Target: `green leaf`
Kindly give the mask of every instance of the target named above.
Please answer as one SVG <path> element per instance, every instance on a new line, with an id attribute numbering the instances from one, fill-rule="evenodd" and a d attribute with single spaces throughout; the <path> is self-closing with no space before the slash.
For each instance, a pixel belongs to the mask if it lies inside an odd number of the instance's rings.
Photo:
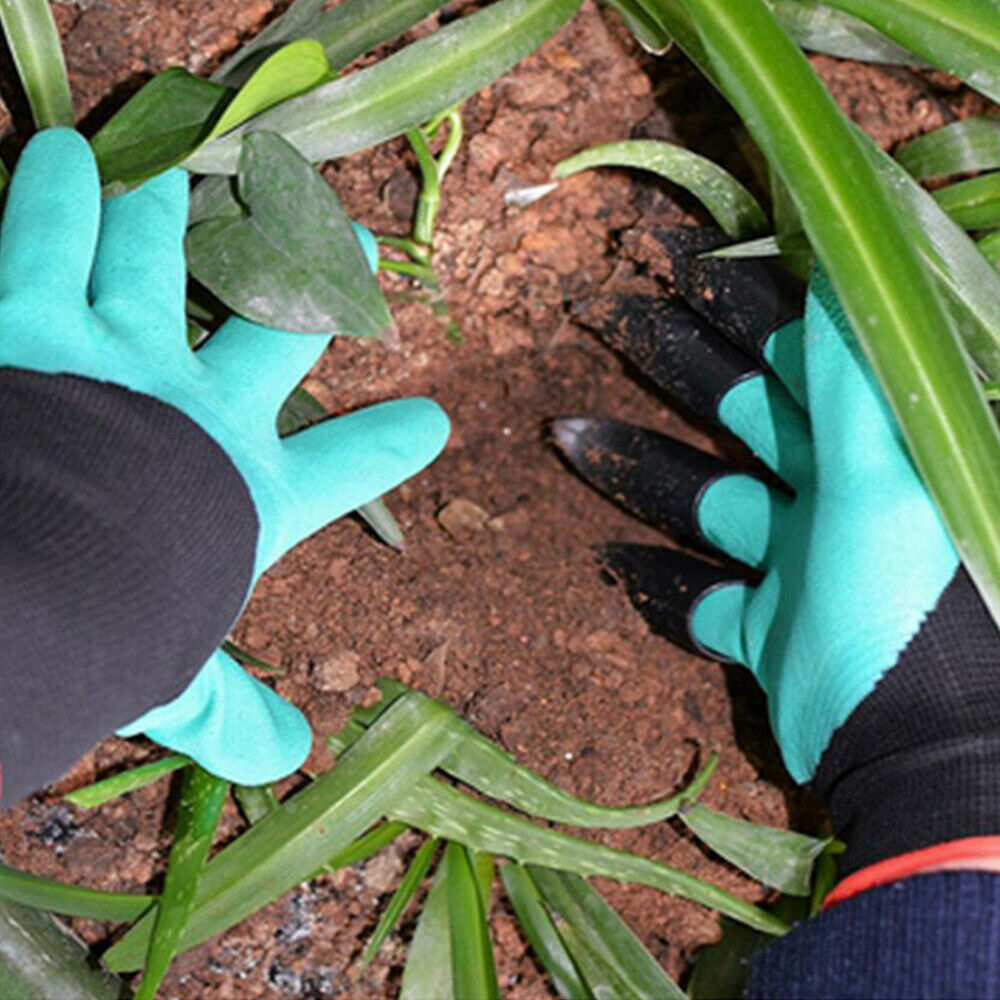
<path id="1" fill-rule="evenodd" d="M 129 792 L 148 786 L 161 778 L 191 763 L 190 759 L 182 755 L 171 755 L 154 762 L 132 768 L 69 793 L 64 797 L 71 803 L 82 808 L 93 808 Z"/>
<path id="2" fill-rule="evenodd" d="M 222 650 L 231 656 L 239 663 L 244 666 L 249 666 L 268 673 L 277 675 L 286 674 L 285 669 L 269 663 L 244 650 L 229 640 L 224 640 L 222 644 Z"/>
<path id="3" fill-rule="evenodd" d="M 308 91 L 333 78 L 321 44 L 313 40 L 306 39 L 290 43 L 274 52 L 251 76 L 228 105 L 208 136 L 209 140 L 229 131 L 254 116 L 283 101 Z"/>
<path id="4" fill-rule="evenodd" d="M 618 973 L 619 972 L 588 944 L 572 925 L 560 919 L 557 923 L 557 928 L 566 946 L 583 975 L 596 1000 L 643 1000 L 641 998 Z"/>
<path id="5" fill-rule="evenodd" d="M 865 20 L 889 37 L 934 65 L 960 78 L 971 87 L 995 101 L 1000 101 L 1000 8 L 994 0 L 963 0 L 959 3 L 949 0 L 825 0 L 829 5 Z"/>
<path id="6" fill-rule="evenodd" d="M 245 818 L 250 825 L 254 825 L 277 808 L 280 804 L 272 784 L 251 786 L 245 785 L 233 785 L 233 793 L 239 807 Z"/>
<path id="7" fill-rule="evenodd" d="M 135 920 L 151 908 L 157 897 L 104 891 L 68 884 L 22 872 L 0 863 L 0 898 L 41 910 L 71 916 L 118 922 Z"/>
<path id="8" fill-rule="evenodd" d="M 937 203 L 952 219 L 955 223 L 966 229 L 988 229 L 1000 225 L 1000 170 L 955 183 L 933 191 L 932 196 Z"/>
<path id="9" fill-rule="evenodd" d="M 397 822 L 384 822 L 377 825 L 354 841 L 327 861 L 326 868 L 331 871 L 361 863 L 386 847 L 407 830 L 407 825 Z"/>
<path id="10" fill-rule="evenodd" d="M 233 173 L 237 169 L 243 135 L 252 129 L 266 129 L 280 134 L 313 163 L 361 150 L 407 131 L 468 97 L 498 78 L 557 30 L 578 8 L 581 0 L 499 0 L 484 9 L 452 23 L 383 60 L 284 103 L 200 149 L 186 164 L 191 170 L 204 173 Z"/>
<path id="11" fill-rule="evenodd" d="M 955 321 L 945 310 L 913 242 L 899 199 L 881 181 L 870 154 L 802 55 L 759 0 L 724 6 L 705 0 L 681 0 L 694 19 L 715 70 L 750 131 L 795 198 L 806 231 L 889 398 L 913 457 L 967 566 L 995 618 L 1000 622 L 1000 433 L 963 354 Z M 898 1 L 883 4 L 896 9 Z"/>
<path id="12" fill-rule="evenodd" d="M 376 499 L 358 508 L 357 513 L 368 525 L 383 542 L 393 548 L 400 550 L 404 549 L 404 536 L 402 530 L 382 499 Z"/>
<path id="13" fill-rule="evenodd" d="M 285 801 L 210 861 L 199 885 L 191 916 L 179 945 L 183 951 L 240 921 L 306 879 L 345 848 L 387 810 L 393 799 L 411 788 L 420 775 L 428 774 L 451 749 L 454 737 L 449 733 L 447 709 L 412 691 L 397 701 L 331 770 Z M 151 921 L 145 917 L 104 956 L 112 972 L 139 968 L 148 943 Z"/>
<path id="14" fill-rule="evenodd" d="M 502 865 L 500 869 L 501 880 L 523 931 L 536 957 L 550 978 L 557 993 L 565 1000 L 594 1000 L 552 920 L 535 883 L 524 866 L 515 862 Z"/>
<path id="15" fill-rule="evenodd" d="M 674 144 L 656 140 L 625 140 L 591 147 L 557 164 L 554 172 L 556 177 L 563 178 L 583 170 L 599 166 L 631 167 L 651 171 L 688 190 L 703 203 L 725 232 L 735 238 L 746 238 L 768 229 L 767 218 L 757 202 L 745 187 L 725 170 L 706 158 Z"/>
<path id="16" fill-rule="evenodd" d="M 976 244 L 978 250 L 987 261 L 995 267 L 1000 267 L 1000 232 L 994 232 L 979 239 Z"/>
<path id="17" fill-rule="evenodd" d="M 73 127 L 75 119 L 59 35 L 47 0 L 0 0 L 0 20 L 8 45 L 27 97 L 35 124 L 40 129 L 58 125 Z"/>
<path id="18" fill-rule="evenodd" d="M 376 956 L 383 943 L 396 925 L 417 892 L 432 862 L 439 843 L 436 839 L 428 838 L 421 846 L 411 863 L 401 882 L 383 913 L 364 951 L 361 968 L 366 968 Z"/>
<path id="19" fill-rule="evenodd" d="M 454 1000 L 455 994 L 452 983 L 451 964 L 451 949 L 448 912 L 449 908 L 447 870 L 443 861 L 439 866 L 425 902 L 416 931 L 409 948 L 400 991 L 400 1000 Z"/>
<path id="20" fill-rule="evenodd" d="M 229 793 L 229 783 L 192 763 L 186 774 L 185 783 L 181 796 L 171 853 L 162 894 L 157 907 L 141 983 L 136 994 L 136 1000 L 153 1000 L 161 982 L 177 950 L 177 946 L 193 905 L 196 890 L 216 831 L 223 806 Z"/>
<path id="21" fill-rule="evenodd" d="M 172 67 L 155 76 L 98 131 L 91 140 L 103 182 L 135 185 L 180 163 L 202 143 L 233 94 L 229 89 L 199 78 L 178 67 Z"/>
<path id="22" fill-rule="evenodd" d="M 465 846 L 450 841 L 446 846 L 443 863 L 445 867 L 447 880 L 448 920 L 453 988 L 455 996 L 467 1000 L 499 1000 L 499 989 L 483 898 L 474 868 L 473 860 Z"/>
<path id="23" fill-rule="evenodd" d="M 900 148 L 895 155 L 897 162 L 916 178 L 923 179 L 948 174 L 1000 168 L 1000 117 L 981 115 L 961 120 L 935 130 L 909 142 Z"/>
<path id="24" fill-rule="evenodd" d="M 684 994 L 616 912 L 588 882 L 577 874 L 531 865 L 529 872 L 545 902 L 561 916 L 591 952 L 600 957 L 632 994 L 644 1000 L 684 1000 Z"/>
<path id="25" fill-rule="evenodd" d="M 830 839 L 819 839 L 788 831 L 740 820 L 699 804 L 681 810 L 680 818 L 690 830 L 715 852 L 757 880 L 791 895 L 804 896 L 809 895 L 814 862 L 827 847 Z"/>
<path id="26" fill-rule="evenodd" d="M 606 4 L 618 12 L 628 29 L 648 53 L 659 55 L 665 53 L 672 45 L 672 37 L 651 11 L 636 0 L 603 0 Z"/>
<path id="27" fill-rule="evenodd" d="M 392 323 L 388 308 L 350 224 L 333 192 L 302 156 L 279 135 L 258 130 L 246 136 L 240 161 L 239 194 L 249 213 L 241 218 L 211 218 L 190 228 L 187 240 L 189 267 L 198 280 L 234 311 L 258 323 L 296 332 L 367 337 L 377 336 Z"/>

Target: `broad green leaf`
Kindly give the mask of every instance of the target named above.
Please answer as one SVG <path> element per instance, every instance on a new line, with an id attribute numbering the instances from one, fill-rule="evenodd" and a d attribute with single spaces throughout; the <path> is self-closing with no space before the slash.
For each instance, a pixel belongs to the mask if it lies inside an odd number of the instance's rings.
<path id="1" fill-rule="evenodd" d="M 331 79 L 332 75 L 321 44 L 313 40 L 307 39 L 290 43 L 274 52 L 251 76 L 228 105 L 208 136 L 209 140 L 229 131 L 250 118 L 283 101 L 307 91 Z"/>
<path id="2" fill-rule="evenodd" d="M 966 229 L 988 229 L 1000 225 L 1000 170 L 958 182 L 936 190 L 931 195 L 937 203 L 952 219 L 955 223 Z"/>
<path id="3" fill-rule="evenodd" d="M 135 185 L 180 163 L 203 141 L 233 95 L 231 90 L 197 77 L 178 67 L 172 67 L 155 76 L 92 137 L 91 142 L 104 184 Z"/>
<path id="4" fill-rule="evenodd" d="M 124 984 L 115 977 L 94 967 L 89 951 L 47 914 L 4 900 L 0 900 L 0 979 L 5 997 L 38 1000 L 122 1000 L 130 995 Z"/>
<path id="5" fill-rule="evenodd" d="M 238 167 L 242 138 L 249 130 L 264 129 L 278 133 L 313 163 L 346 154 L 377 144 L 419 125 L 496 80 L 550 36 L 578 9 L 581 0 L 498 0 L 486 8 L 454 22 L 381 61 L 286 102 L 199 149 L 186 164 L 193 171 L 204 173 L 235 173 Z"/>
<path id="6" fill-rule="evenodd" d="M 337 766 L 285 801 L 217 855 L 207 865 L 197 891 L 193 911 L 179 945 L 182 951 L 228 928 L 309 877 L 387 812 L 392 800 L 412 788 L 419 777 L 431 771 L 452 747 L 454 738 L 449 731 L 447 709 L 413 691 L 397 701 L 341 759 Z M 151 921 L 147 916 L 105 955 L 105 962 L 114 972 L 139 968 L 148 943 Z"/>
<path id="7" fill-rule="evenodd" d="M 280 806 L 273 785 L 233 785 L 233 794 L 240 809 L 249 824 L 254 825 Z"/>
<path id="8" fill-rule="evenodd" d="M 756 200 L 744 186 L 725 170 L 706 158 L 675 144 L 656 140 L 626 140 L 591 147 L 557 164 L 554 172 L 556 177 L 562 178 L 586 169 L 601 166 L 629 167 L 651 171 L 688 190 L 702 202 L 725 232 L 735 238 L 746 238 L 768 229 L 767 218 Z"/>
<path id="9" fill-rule="evenodd" d="M 409 947 L 401 985 L 400 1000 L 455 1000 L 451 971 L 451 950 L 448 914 L 449 905 L 447 870 L 443 860 L 439 865 L 424 905 L 415 934 Z"/>
<path id="10" fill-rule="evenodd" d="M 565 945 L 544 903 L 536 885 L 525 867 L 514 862 L 501 865 L 500 875 L 508 897 L 516 914 L 522 930 L 539 962 L 549 976 L 556 991 L 563 1000 L 594 1000 Z"/>
<path id="11" fill-rule="evenodd" d="M 648 53 L 659 55 L 665 53 L 672 43 L 672 37 L 649 10 L 636 0 L 603 0 L 606 4 L 618 12 L 628 29 Z"/>
<path id="12" fill-rule="evenodd" d="M 556 926 L 561 937 L 587 982 L 588 986 L 596 1000 L 643 1000 L 606 960 L 588 944 L 570 923 L 558 919 Z"/>
<path id="13" fill-rule="evenodd" d="M 974 580 L 996 619 L 1000 622 L 1000 433 L 962 351 L 958 329 L 945 307 L 914 244 L 899 198 L 881 181 L 871 155 L 798 49 L 759 0 L 746 0 L 738 5 L 719 5 L 706 0 L 680 0 L 695 21 L 716 73 L 758 144 L 788 186 L 800 210 L 804 227 L 889 398 L 913 457 Z M 882 6 L 897 8 L 898 0 Z"/>
<path id="14" fill-rule="evenodd" d="M 571 872 L 531 866 L 528 870 L 546 903 L 563 918 L 589 950 L 599 956 L 634 995 L 644 1000 L 684 1000 L 684 994 L 616 912 L 586 880 Z"/>
<path id="15" fill-rule="evenodd" d="M 39 129 L 57 125 L 73 127 L 75 119 L 59 35 L 47 0 L 0 0 L 0 23 L 31 108 L 33 119 Z"/>
<path id="16" fill-rule="evenodd" d="M 135 920 L 144 914 L 156 901 L 156 897 L 104 891 L 69 884 L 19 871 L 0 863 L 0 898 L 38 909 L 63 915 L 118 922 Z"/>
<path id="17" fill-rule="evenodd" d="M 154 762 L 134 767 L 69 793 L 64 797 L 71 803 L 82 808 L 93 808 L 129 792 L 148 786 L 161 778 L 191 763 L 190 759 L 182 755 L 171 755 Z"/>
<path id="18" fill-rule="evenodd" d="M 391 324 L 391 316 L 350 223 L 331 189 L 300 154 L 279 135 L 258 130 L 244 138 L 239 173 L 239 194 L 248 211 L 242 218 L 211 218 L 190 228 L 187 240 L 189 267 L 198 280 L 234 311 L 261 324 L 304 333 L 375 337 Z"/>
<path id="19" fill-rule="evenodd" d="M 680 818 L 691 831 L 715 852 L 751 876 L 769 886 L 791 895 L 804 896 L 809 894 L 814 862 L 829 844 L 829 839 L 819 839 L 781 829 L 748 822 L 722 813 L 699 804 L 695 804 L 680 812 Z"/>
<path id="20" fill-rule="evenodd" d="M 895 153 L 895 158 L 914 178 L 921 179 L 955 173 L 1000 168 L 1000 117 L 981 115 L 961 120 L 935 130 L 907 143 Z"/>
<path id="21" fill-rule="evenodd" d="M 162 894 L 157 905 L 141 983 L 136 994 L 136 1000 L 153 1000 L 161 982 L 176 952 L 179 940 L 190 913 L 198 884 L 216 831 L 223 806 L 229 793 L 230 783 L 192 764 L 187 771 L 179 805 L 173 842 Z"/>
<path id="22" fill-rule="evenodd" d="M 827 0 L 827 4 L 864 20 L 901 45 L 942 69 L 960 78 L 971 87 L 995 101 L 1000 101 L 1000 8 L 994 0 L 903 0 Z"/>
<path id="23" fill-rule="evenodd" d="M 417 892 L 432 863 L 438 844 L 436 839 L 428 838 L 421 846 L 383 913 L 364 951 L 361 968 L 366 968 L 375 957 L 382 945 L 397 923 Z"/>
<path id="24" fill-rule="evenodd" d="M 453 988 L 455 996 L 467 1000 L 499 1000 L 499 990 L 488 925 L 481 892 L 469 851 L 461 844 L 450 842 L 446 845 L 443 863 L 447 879 L 448 921 Z"/>

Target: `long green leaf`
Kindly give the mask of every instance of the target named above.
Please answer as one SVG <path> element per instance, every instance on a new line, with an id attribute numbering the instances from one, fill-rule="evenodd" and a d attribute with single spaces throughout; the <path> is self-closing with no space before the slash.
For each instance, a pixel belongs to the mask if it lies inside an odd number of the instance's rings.
<path id="1" fill-rule="evenodd" d="M 326 867 L 331 871 L 361 863 L 386 847 L 407 830 L 407 825 L 397 822 L 381 822 L 355 840 L 328 860 Z"/>
<path id="2" fill-rule="evenodd" d="M 912 242 L 898 204 L 882 183 L 867 151 L 805 59 L 759 0 L 722 5 L 706 0 L 682 0 L 696 23 L 724 86 L 753 135 L 794 196 L 811 241 L 893 406 L 913 457 L 968 568 L 995 618 L 1000 622 L 1000 434 L 961 348 L 957 328 L 945 309 Z"/>
<path id="3" fill-rule="evenodd" d="M 265 817 L 208 863 L 196 894 L 193 912 L 179 944 L 182 951 L 229 927 L 281 895 L 311 875 L 387 812 L 392 800 L 412 787 L 417 778 L 430 772 L 452 748 L 454 738 L 449 731 L 447 709 L 413 691 L 397 701 L 333 768 Z M 144 918 L 106 954 L 105 960 L 112 972 L 138 969 L 148 944 L 151 920 Z"/>
<path id="4" fill-rule="evenodd" d="M 170 755 L 157 761 L 135 767 L 69 793 L 64 797 L 71 803 L 82 808 L 93 808 L 122 795 L 154 783 L 161 778 L 191 763 L 190 759 L 182 755 Z"/>
<path id="5" fill-rule="evenodd" d="M 443 861 L 439 866 L 425 902 L 414 936 L 409 948 L 400 991 L 400 1000 L 455 1000 L 451 970 L 451 948 L 448 917 L 448 883 L 446 866 Z"/>
<path id="6" fill-rule="evenodd" d="M 955 173 L 1000 168 L 1000 117 L 981 115 L 957 121 L 912 140 L 899 149 L 895 155 L 897 162 L 916 178 L 921 179 Z"/>
<path id="7" fill-rule="evenodd" d="M 531 865 L 529 871 L 545 902 L 567 922 L 590 951 L 596 953 L 616 974 L 632 993 L 643 1000 L 684 1000 L 684 993 L 666 973 L 617 913 L 585 879 L 574 873 Z"/>
<path id="8" fill-rule="evenodd" d="M 987 261 L 995 267 L 1000 266 L 1000 232 L 994 232 L 978 240 L 976 245 L 979 251 Z"/>
<path id="9" fill-rule="evenodd" d="M 523 931 L 536 957 L 549 976 L 556 991 L 565 1000 L 594 1000 L 592 995 L 575 964 L 545 906 L 538 888 L 525 867 L 515 862 L 502 865 L 500 869 L 501 880 Z"/>
<path id="10" fill-rule="evenodd" d="M 499 990 L 483 899 L 469 851 L 461 844 L 450 842 L 446 845 L 443 863 L 447 874 L 448 923 L 453 987 L 455 996 L 464 1000 L 499 1000 Z"/>
<path id="11" fill-rule="evenodd" d="M 276 795 L 273 785 L 259 785 L 255 786 L 239 785 L 233 785 L 233 791 L 234 797 L 245 818 L 250 825 L 254 825 L 270 813 L 279 807 L 280 803 Z"/>
<path id="12" fill-rule="evenodd" d="M 196 890 L 216 831 L 223 806 L 229 793 L 229 783 L 192 763 L 187 772 L 180 800 L 174 839 L 162 894 L 157 906 L 141 983 L 135 1000 L 153 1000 L 161 982 L 177 950 L 177 946 L 193 905 Z"/>
<path id="13" fill-rule="evenodd" d="M 562 178 L 586 169 L 602 166 L 629 167 L 651 171 L 688 190 L 703 203 L 725 232 L 735 238 L 746 238 L 760 233 L 768 228 L 767 218 L 757 201 L 744 186 L 725 170 L 706 158 L 675 144 L 656 140 L 626 140 L 591 147 L 557 164 L 554 172 L 556 177 Z"/>
<path id="14" fill-rule="evenodd" d="M 186 164 L 191 170 L 204 173 L 233 173 L 237 170 L 243 134 L 262 128 L 280 134 L 313 163 L 358 151 L 405 132 L 465 99 L 505 73 L 562 25 L 578 9 L 581 0 L 499 0 L 485 9 L 454 22 L 372 66 L 343 77 L 278 106 L 197 151 Z"/>
<path id="15" fill-rule="evenodd" d="M 58 125 L 72 127 L 75 119 L 59 35 L 47 0 L 0 0 L 0 21 L 29 103 L 36 126 L 40 129 Z"/>
<path id="16" fill-rule="evenodd" d="M 117 922 L 136 920 L 155 904 L 157 897 L 103 891 L 65 883 L 18 871 L 0 863 L 0 899 L 5 899 L 41 910 L 71 916 Z"/>
<path id="17" fill-rule="evenodd" d="M 240 161 L 239 192 L 249 214 L 239 218 L 211 218 L 189 229 L 187 241 L 189 265 L 193 274 L 232 310 L 256 322 L 296 332 L 367 337 L 377 336 L 392 323 L 388 308 L 351 226 L 332 190 L 293 146 L 274 133 L 258 131 L 246 136 Z"/>
<path id="18" fill-rule="evenodd" d="M 811 879 L 814 863 L 830 843 L 829 839 L 818 839 L 789 831 L 744 821 L 701 805 L 696 804 L 681 811 L 680 818 L 707 846 L 748 874 L 769 886 L 791 895 L 808 896 L 811 890 Z"/>
<path id="19" fill-rule="evenodd" d="M 971 87 L 996 101 L 1000 101 L 1000 9 L 994 0 L 908 0 L 825 0 L 829 5 L 863 19 L 900 44 L 935 65 L 960 78 Z"/>
<path id="20" fill-rule="evenodd" d="M 672 43 L 672 37 L 649 10 L 636 0 L 603 0 L 606 4 L 616 10 L 631 33 L 648 52 L 659 55 L 665 53 Z"/>
<path id="21" fill-rule="evenodd" d="M 959 225 L 966 229 L 988 229 L 1000 225 L 1000 170 L 952 184 L 934 191 L 931 195 L 941 208 Z"/>
<path id="22" fill-rule="evenodd" d="M 570 923 L 559 919 L 557 926 L 560 935 L 575 962 L 582 972 L 596 1000 L 643 1000 L 618 973 L 616 969 L 591 947 Z"/>

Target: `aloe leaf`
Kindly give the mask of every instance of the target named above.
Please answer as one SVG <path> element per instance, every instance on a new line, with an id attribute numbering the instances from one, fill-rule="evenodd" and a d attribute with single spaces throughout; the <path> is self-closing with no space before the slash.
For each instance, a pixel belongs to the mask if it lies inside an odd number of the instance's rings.
<path id="1" fill-rule="evenodd" d="M 387 810 L 393 799 L 410 789 L 420 776 L 430 772 L 451 749 L 455 738 L 449 731 L 447 709 L 412 691 L 394 703 L 334 767 L 286 801 L 209 861 L 197 890 L 193 911 L 180 941 L 180 950 L 185 950 L 240 921 L 306 879 L 345 848 Z M 104 956 L 112 972 L 139 968 L 148 943 L 151 921 L 145 917 Z"/>
<path id="2" fill-rule="evenodd" d="M 194 276 L 239 315 L 266 325 L 304 333 L 375 337 L 392 323 L 388 308 L 351 226 L 334 193 L 296 149 L 275 133 L 257 131 L 244 138 L 239 173 L 239 194 L 249 213 L 240 218 L 210 218 L 189 229 L 187 240 L 189 266 Z"/>
<path id="3" fill-rule="evenodd" d="M 132 768 L 69 793 L 64 797 L 71 803 L 82 808 L 93 808 L 127 793 L 154 783 L 161 778 L 191 763 L 190 759 L 182 755 L 170 755 L 157 761 Z"/>
<path id="4" fill-rule="evenodd" d="M 0 863 L 0 898 L 41 910 L 71 916 L 116 922 L 129 921 L 139 918 L 155 904 L 157 897 L 104 891 L 69 884 L 19 871 Z"/>
<path id="5" fill-rule="evenodd" d="M 455 996 L 469 1000 L 499 1000 L 499 990 L 483 899 L 469 851 L 461 844 L 450 842 L 446 845 L 443 862 L 447 879 L 448 920 L 453 988 Z"/>
<path id="6" fill-rule="evenodd" d="M 360 150 L 406 132 L 468 97 L 498 78 L 557 30 L 578 8 L 581 0 L 499 0 L 484 9 L 452 23 L 383 60 L 281 104 L 198 150 L 186 164 L 193 171 L 204 173 L 234 173 L 238 165 L 242 138 L 249 130 L 266 129 L 280 134 L 313 163 Z"/>
<path id="7" fill-rule="evenodd" d="M 91 142 L 104 184 L 135 185 L 181 162 L 200 145 L 232 97 L 232 90 L 197 77 L 178 67 L 172 67 L 155 76 L 92 137 Z"/>
<path id="8" fill-rule="evenodd" d="M 769 933 L 783 934 L 788 928 L 752 905 L 689 874 L 652 861 L 536 825 L 526 819 L 473 799 L 437 779 L 425 776 L 412 784 L 408 794 L 391 803 L 388 814 L 431 835 L 461 843 L 470 848 L 503 856 L 525 863 L 570 870 L 587 875 L 600 875 L 625 882 L 638 882 L 718 910 Z"/>
<path id="9" fill-rule="evenodd" d="M 366 968 L 376 956 L 382 945 L 397 923 L 417 892 L 432 863 L 438 844 L 437 839 L 429 838 L 423 843 L 413 859 L 404 876 L 383 913 L 364 951 L 361 968 Z"/>
<path id="10" fill-rule="evenodd" d="M 911 239 L 911 226 L 902 218 L 902 206 L 882 182 L 869 154 L 801 53 L 759 0 L 724 6 L 704 0 L 682 0 L 695 21 L 725 89 L 753 135 L 794 196 L 806 230 L 896 414 L 914 460 L 968 568 L 994 617 L 1000 622 L 1000 433 L 961 349 L 958 328 L 946 310 Z"/>
<path id="11" fill-rule="evenodd" d="M 210 140 L 234 128 L 250 118 L 285 100 L 296 96 L 330 80 L 332 74 L 321 45 L 310 38 L 292 42 L 274 52 L 250 77 L 229 104 L 206 138 Z"/>
<path id="12" fill-rule="evenodd" d="M 915 178 L 922 179 L 948 174 L 1000 168 L 1000 116 L 980 115 L 957 121 L 912 140 L 900 148 L 895 155 L 896 160 Z"/>
<path id="13" fill-rule="evenodd" d="M 229 793 L 229 783 L 192 763 L 187 772 L 180 800 L 172 848 L 163 890 L 156 911 L 141 983 L 136 994 L 136 1000 L 153 1000 L 161 982 L 176 952 L 180 937 L 191 911 L 197 887 L 216 831 L 223 806 Z"/>
<path id="14" fill-rule="evenodd" d="M 860 61 L 894 65 L 928 65 L 910 51 L 892 41 L 863 20 L 815 0 L 767 0 L 768 5 L 779 22 L 799 45 L 809 50 Z"/>
<path id="15" fill-rule="evenodd" d="M 237 803 L 246 820 L 250 825 L 254 825 L 277 808 L 280 804 L 272 784 L 251 786 L 247 785 L 233 785 L 233 793 Z"/>
<path id="16" fill-rule="evenodd" d="M 451 962 L 451 949 L 448 912 L 449 908 L 447 870 L 443 861 L 439 866 L 425 902 L 415 934 L 409 947 L 401 985 L 400 1000 L 454 1000 L 455 994 L 452 983 Z"/>
<path id="17" fill-rule="evenodd" d="M 931 195 L 937 203 L 952 219 L 955 223 L 966 229 L 987 229 L 1000 225 L 1000 170 L 958 182 L 936 190 Z"/>
<path id="18" fill-rule="evenodd" d="M 725 232 L 735 238 L 745 238 L 759 233 L 768 228 L 767 218 L 756 200 L 744 186 L 725 170 L 706 158 L 674 144 L 656 140 L 625 140 L 591 147 L 557 164 L 554 171 L 556 177 L 562 178 L 586 169 L 601 166 L 631 167 L 651 171 L 685 188 L 702 202 Z"/>
<path id="19" fill-rule="evenodd" d="M 72 127 L 75 119 L 59 35 L 47 0 L 0 0 L 0 22 L 28 100 L 36 126 L 41 129 L 57 125 Z"/>
<path id="20" fill-rule="evenodd" d="M 125 1000 L 130 994 L 125 984 L 112 975 L 94 968 L 89 952 L 80 942 L 46 914 L 0 899 L 0 979 L 5 997 L 38 1000 Z"/>
<path id="21" fill-rule="evenodd" d="M 995 101 L 1000 101 L 1000 9 L 994 0 L 962 0 L 961 4 L 949 0 L 825 0 L 828 4 L 864 20 L 912 52 L 961 79 L 971 87 Z"/>
<path id="22" fill-rule="evenodd" d="M 684 1000 L 684 993 L 662 968 L 618 914 L 586 880 L 574 873 L 534 866 L 527 869 L 546 903 L 564 919 L 590 951 L 598 955 L 616 974 L 634 995 L 645 1000 Z"/>
<path id="23" fill-rule="evenodd" d="M 500 869 L 501 880 L 522 929 L 536 957 L 548 975 L 556 991 L 563 1000 L 594 1000 L 592 995 L 575 964 L 546 907 L 537 886 L 524 866 L 515 862 L 502 865 Z"/>
<path id="24" fill-rule="evenodd" d="M 672 37 L 649 10 L 636 0 L 603 0 L 607 5 L 618 12 L 630 32 L 647 52 L 658 55 L 665 53 L 672 43 Z"/>
<path id="25" fill-rule="evenodd" d="M 680 818 L 691 831 L 715 852 L 751 876 L 769 886 L 791 895 L 809 896 L 814 862 L 823 853 L 830 841 L 745 821 L 697 804 L 681 811 Z"/>
<path id="26" fill-rule="evenodd" d="M 577 965 L 581 970 L 596 1000 L 643 1000 L 618 973 L 618 971 L 590 946 L 571 924 L 559 919 L 557 926 L 559 933 Z"/>

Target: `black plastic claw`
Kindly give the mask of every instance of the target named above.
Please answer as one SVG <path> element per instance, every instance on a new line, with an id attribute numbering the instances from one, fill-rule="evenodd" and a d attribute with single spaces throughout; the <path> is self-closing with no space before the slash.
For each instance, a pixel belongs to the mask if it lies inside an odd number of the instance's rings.
<path id="1" fill-rule="evenodd" d="M 691 634 L 690 617 L 696 603 L 704 594 L 723 584 L 742 581 L 730 571 L 713 565 L 679 551 L 662 547 L 623 543 L 612 543 L 602 547 L 600 552 L 604 566 L 614 576 L 623 582 L 633 604 L 646 620 L 653 632 L 664 636 L 673 642 L 715 660 L 724 659 L 714 652 L 701 646 Z"/>
<path id="2" fill-rule="evenodd" d="M 640 294 L 606 297 L 589 301 L 578 310 L 580 320 L 595 329 L 610 346 L 625 356 L 656 384 L 700 415 L 715 421 L 720 400 L 733 385 L 762 370 L 760 364 L 738 349 L 682 301 Z"/>
<path id="3" fill-rule="evenodd" d="M 667 436 L 620 421 L 594 418 L 564 418 L 553 421 L 551 428 L 557 445 L 584 479 L 643 520 L 669 531 L 685 543 L 709 544 L 697 526 L 696 509 L 702 493 L 710 483 L 733 470 L 722 460 Z"/>
<path id="4" fill-rule="evenodd" d="M 773 331 L 803 314 L 805 285 L 775 262 L 758 258 L 724 258 L 699 256 L 705 252 L 733 242 L 724 232 L 710 227 L 679 227 L 674 229 L 657 229 L 654 234 L 671 258 L 674 281 L 678 289 L 691 306 L 752 357 L 760 357 L 766 340 Z"/>

